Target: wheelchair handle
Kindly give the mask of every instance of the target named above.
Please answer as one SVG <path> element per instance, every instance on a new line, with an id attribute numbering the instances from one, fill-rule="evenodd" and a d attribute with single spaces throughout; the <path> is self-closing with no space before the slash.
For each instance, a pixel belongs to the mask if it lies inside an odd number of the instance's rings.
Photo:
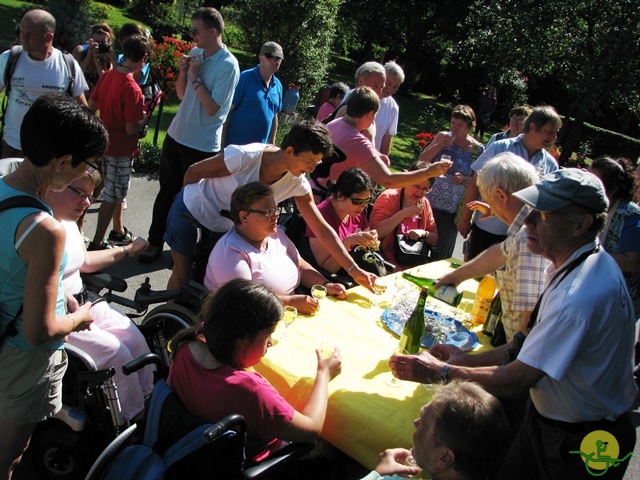
<path id="1" fill-rule="evenodd" d="M 159 290 L 152 290 L 149 277 L 146 277 L 145 281 L 137 290 L 134 297 L 134 302 L 140 305 L 147 306 L 151 304 L 162 303 L 180 298 L 182 294 L 181 289 Z"/>
<path id="2" fill-rule="evenodd" d="M 223 434 L 229 430 L 239 427 L 239 434 L 245 435 L 246 431 L 246 425 L 244 417 L 239 414 L 232 414 L 227 416 L 213 425 L 205 431 L 204 435 L 208 442 L 213 442 Z"/>
<path id="3" fill-rule="evenodd" d="M 122 372 L 127 376 L 135 372 L 148 365 L 153 364 L 161 368 L 163 365 L 161 358 L 156 354 L 152 353 L 148 353 L 134 359 L 122 366 Z"/>

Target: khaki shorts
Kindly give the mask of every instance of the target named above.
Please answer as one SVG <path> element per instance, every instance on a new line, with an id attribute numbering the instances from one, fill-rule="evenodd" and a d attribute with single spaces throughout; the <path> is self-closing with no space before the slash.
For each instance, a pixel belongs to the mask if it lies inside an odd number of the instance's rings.
<path id="1" fill-rule="evenodd" d="M 59 411 L 62 406 L 62 379 L 67 367 L 67 353 L 63 350 L 53 350 L 40 351 L 34 350 L 24 351 L 13 348 L 5 344 L 0 351 L 0 416 L 6 423 L 17 424 L 35 423 L 45 420 Z"/>

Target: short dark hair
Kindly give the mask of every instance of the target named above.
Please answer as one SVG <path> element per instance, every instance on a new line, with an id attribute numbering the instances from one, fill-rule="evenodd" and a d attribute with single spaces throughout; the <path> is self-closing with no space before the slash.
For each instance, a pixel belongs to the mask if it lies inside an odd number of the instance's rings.
<path id="1" fill-rule="evenodd" d="M 358 119 L 372 112 L 377 112 L 380 107 L 380 101 L 378 96 L 372 88 L 368 87 L 357 87 L 349 95 L 347 101 L 346 114 L 350 117 Z"/>
<path id="2" fill-rule="evenodd" d="M 473 108 L 467 105 L 460 104 L 455 106 L 450 117 L 459 119 L 465 121 L 469 126 L 469 128 L 474 128 L 476 124 L 476 116 Z"/>
<path id="3" fill-rule="evenodd" d="M 525 116 L 525 117 L 529 116 L 532 112 L 532 108 L 526 105 L 520 105 L 512 108 L 509 113 L 509 119 L 513 116 Z"/>
<path id="4" fill-rule="evenodd" d="M 633 197 L 635 190 L 635 177 L 634 172 L 635 168 L 629 160 L 625 158 L 619 158 L 615 159 L 608 156 L 601 156 L 592 161 L 589 170 L 593 169 L 598 170 L 599 176 L 604 186 L 607 197 L 612 201 L 619 198 L 623 201 L 630 201 Z"/>
<path id="5" fill-rule="evenodd" d="M 24 155 L 35 165 L 40 167 L 48 165 L 53 158 L 69 154 L 73 156 L 71 164 L 74 168 L 83 160 L 102 157 L 107 148 L 109 136 L 105 127 L 94 111 L 81 104 L 75 99 L 65 94 L 52 94 L 44 94 L 36 100 L 25 115 L 20 130 L 20 138 Z"/>
<path id="6" fill-rule="evenodd" d="M 311 152 L 315 154 L 322 154 L 323 158 L 333 153 L 333 143 L 330 134 L 325 125 L 315 119 L 312 119 L 294 123 L 290 130 L 285 136 L 281 143 L 281 148 L 284 149 L 291 146 L 296 154 L 307 152 Z"/>
<path id="7" fill-rule="evenodd" d="M 230 217 L 236 226 L 241 223 L 239 215 L 241 211 L 247 211 L 257 202 L 269 196 L 273 196 L 273 192 L 269 186 L 259 182 L 251 182 L 247 184 L 237 187 L 231 195 L 230 206 Z"/>
<path id="8" fill-rule="evenodd" d="M 455 457 L 453 468 L 461 473 L 467 478 L 485 478 L 499 465 L 510 444 L 510 432 L 508 420 L 501 404 L 497 398 L 487 392 L 476 383 L 456 380 L 439 388 L 431 401 L 432 411 L 435 416 L 434 435 L 436 446 L 446 446 L 454 452 Z"/>
<path id="9" fill-rule="evenodd" d="M 337 82 L 333 84 L 332 85 L 329 92 L 329 98 L 343 98 L 346 93 L 348 92 L 349 88 L 345 83 L 341 82 Z"/>
<path id="10" fill-rule="evenodd" d="M 122 42 L 128 37 L 134 35 L 144 35 L 144 30 L 140 25 L 133 23 L 126 23 L 121 26 L 118 36 L 118 39 Z"/>
<path id="11" fill-rule="evenodd" d="M 562 124 L 561 118 L 554 108 L 548 105 L 536 106 L 524 122 L 523 133 L 528 133 L 532 124 L 538 129 L 551 122 L 556 128 L 561 128 Z"/>
<path id="12" fill-rule="evenodd" d="M 148 38 L 143 35 L 134 34 L 124 39 L 123 46 L 123 54 L 126 59 L 135 62 L 139 62 L 145 55 L 149 55 L 151 52 L 151 45 Z"/>
<path id="13" fill-rule="evenodd" d="M 193 14 L 191 18 L 193 20 L 200 20 L 208 27 L 216 29 L 221 36 L 223 32 L 225 27 L 224 21 L 220 13 L 217 9 L 210 7 L 199 7 Z"/>
<path id="14" fill-rule="evenodd" d="M 342 172 L 336 181 L 329 180 L 327 186 L 328 192 L 332 197 L 336 198 L 339 196 L 349 197 L 354 194 L 366 191 L 373 192 L 374 186 L 368 174 L 357 167 L 353 167 Z"/>
<path id="15" fill-rule="evenodd" d="M 242 339 L 252 340 L 262 331 L 274 328 L 283 316 L 283 308 L 281 300 L 270 288 L 259 282 L 243 279 L 234 279 L 224 284 L 214 293 L 209 294 L 205 299 L 200 312 L 201 324 L 197 326 L 185 329 L 176 334 L 170 343 L 173 359 L 184 344 L 194 340 L 197 334 L 203 334 L 209 351 L 214 358 L 224 364 L 239 368 L 234 362 L 237 340 Z"/>

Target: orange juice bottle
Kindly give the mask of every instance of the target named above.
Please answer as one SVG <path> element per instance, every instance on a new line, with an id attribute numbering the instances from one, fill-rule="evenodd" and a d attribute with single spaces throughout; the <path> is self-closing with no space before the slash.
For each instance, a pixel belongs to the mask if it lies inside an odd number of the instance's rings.
<path id="1" fill-rule="evenodd" d="M 474 318 L 474 322 L 478 324 L 483 324 L 487 318 L 494 295 L 497 287 L 495 277 L 492 275 L 485 275 L 479 284 L 476 294 L 474 305 L 471 313 Z"/>

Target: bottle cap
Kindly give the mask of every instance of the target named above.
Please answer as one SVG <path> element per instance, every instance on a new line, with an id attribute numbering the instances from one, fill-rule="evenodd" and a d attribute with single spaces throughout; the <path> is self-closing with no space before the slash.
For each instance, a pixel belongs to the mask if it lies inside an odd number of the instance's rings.
<path id="1" fill-rule="evenodd" d="M 426 292 L 427 296 L 429 292 L 429 288 L 427 287 L 422 287 L 421 289 L 421 293 L 425 293 Z"/>

